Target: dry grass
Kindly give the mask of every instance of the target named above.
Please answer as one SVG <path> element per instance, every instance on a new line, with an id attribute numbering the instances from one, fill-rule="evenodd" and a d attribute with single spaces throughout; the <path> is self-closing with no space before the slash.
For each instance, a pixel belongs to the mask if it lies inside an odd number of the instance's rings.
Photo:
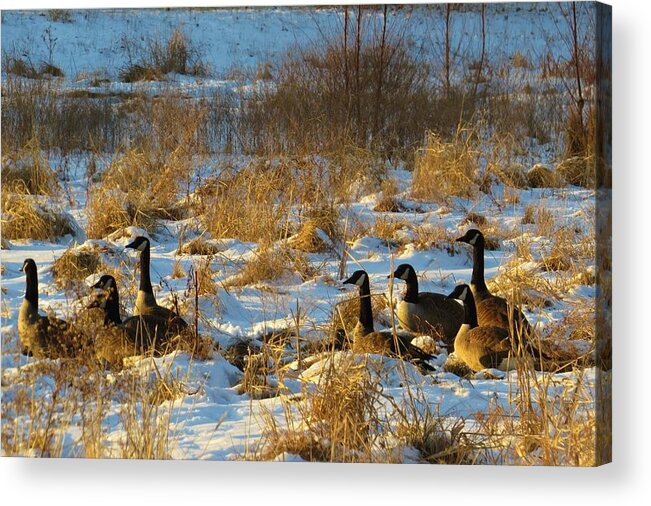
<path id="1" fill-rule="evenodd" d="M 396 213 L 405 211 L 405 207 L 401 203 L 396 196 L 398 192 L 398 183 L 395 179 L 387 178 L 382 183 L 382 196 L 374 208 L 374 211 L 379 212 L 392 212 Z"/>
<path id="2" fill-rule="evenodd" d="M 15 153 L 11 153 L 3 150 L 2 165 L 2 186 L 3 192 L 10 192 L 35 195 L 46 195 L 55 196 L 59 194 L 60 188 L 56 174 L 50 167 L 49 162 L 43 153 L 36 137 L 33 137 L 26 145 Z"/>
<path id="3" fill-rule="evenodd" d="M 588 384 L 582 370 L 574 369 L 576 380 L 561 386 L 551 377 L 539 375 L 522 361 L 518 367 L 516 379 L 518 388 L 510 402 L 512 408 L 508 411 L 501 407 L 494 405 L 485 416 L 479 418 L 480 432 L 488 435 L 493 447 L 490 462 L 520 465 L 578 466 L 593 466 L 597 464 L 595 443 L 596 415 L 593 407 L 595 393 Z"/>
<path id="4" fill-rule="evenodd" d="M 321 253 L 330 250 L 332 244 L 327 235 L 318 225 L 317 220 L 307 220 L 301 227 L 297 234 L 289 238 L 288 245 L 292 248 L 307 253 Z"/>
<path id="5" fill-rule="evenodd" d="M 372 236 L 392 242 L 398 243 L 406 241 L 406 238 L 400 236 L 399 232 L 410 228 L 410 224 L 406 220 L 399 218 L 395 218 L 387 216 L 379 216 L 376 220 L 370 232 Z"/>
<path id="6" fill-rule="evenodd" d="M 595 163 L 593 157 L 573 157 L 562 161 L 556 168 L 556 172 L 560 174 L 569 184 L 590 188 L 594 187 L 595 181 Z"/>
<path id="7" fill-rule="evenodd" d="M 11 193 L 5 193 L 2 200 L 2 229 L 3 237 L 10 240 L 17 239 L 45 240 L 52 241 L 59 237 L 69 234 L 75 236 L 77 228 L 72 217 L 61 210 L 40 199 L 27 195 L 22 195 Z"/>
<path id="8" fill-rule="evenodd" d="M 527 174 L 528 185 L 533 188 L 558 188 L 564 185 L 562 177 L 559 177 L 559 174 L 541 164 L 536 164 Z"/>
<path id="9" fill-rule="evenodd" d="M 263 244 L 269 244 L 283 237 L 287 232 L 287 223 L 289 208 L 292 198 L 291 193 L 292 183 L 287 178 L 286 167 L 254 164 L 234 173 L 223 172 L 219 179 L 212 182 L 199 193 L 200 198 L 196 211 L 202 213 L 202 222 L 206 230 L 216 239 L 229 238 L 236 238 L 243 241 L 254 241 Z M 251 220 L 250 216 L 255 216 L 256 220 Z"/>
<path id="10" fill-rule="evenodd" d="M 61 256 L 56 259 L 51 268 L 53 277 L 57 286 L 62 289 L 71 290 L 79 289 L 87 277 L 98 272 L 102 266 L 100 254 L 97 250 L 92 248 L 83 247 L 81 248 L 69 248 Z"/>
<path id="11" fill-rule="evenodd" d="M 219 244 L 214 241 L 208 240 L 202 237 L 197 237 L 180 245 L 179 246 L 176 252 L 177 255 L 192 255 L 213 256 L 217 254 L 221 251 Z"/>
<path id="12" fill-rule="evenodd" d="M 131 50 L 141 53 L 136 62 L 132 62 L 120 71 L 120 79 L 125 82 L 130 82 L 160 80 L 167 74 L 173 72 L 186 75 L 203 76 L 208 74 L 208 67 L 202 60 L 198 49 L 192 47 L 191 42 L 188 37 L 182 30 L 177 28 L 166 42 L 156 38 L 149 38 L 142 49 L 134 47 L 134 42 L 125 39 L 124 43 Z"/>
<path id="13" fill-rule="evenodd" d="M 473 198 L 477 191 L 477 184 L 475 180 L 479 153 L 473 143 L 473 133 L 459 130 L 454 141 L 445 143 L 437 134 L 428 133 L 425 145 L 417 154 L 412 187 L 412 193 L 415 198 L 444 202 L 450 197 L 454 196 L 468 198 Z"/>
<path id="14" fill-rule="evenodd" d="M 265 282 L 277 280 L 286 275 L 298 274 L 303 281 L 311 279 L 319 274 L 319 269 L 311 265 L 304 255 L 300 252 L 291 249 L 281 248 L 264 249 L 255 253 L 255 256 L 244 264 L 238 273 L 224 283 L 224 287 L 240 287 L 259 284 Z"/>

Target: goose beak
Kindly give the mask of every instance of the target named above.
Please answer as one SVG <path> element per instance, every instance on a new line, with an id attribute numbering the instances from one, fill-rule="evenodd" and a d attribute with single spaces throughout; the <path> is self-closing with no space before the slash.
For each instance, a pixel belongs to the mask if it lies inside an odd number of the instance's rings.
<path id="1" fill-rule="evenodd" d="M 125 248 L 136 249 L 135 241 L 134 241 L 130 243 L 125 246 Z"/>
<path id="2" fill-rule="evenodd" d="M 349 278 L 343 281 L 342 280 L 342 284 L 355 284 L 352 280 L 352 278 Z"/>

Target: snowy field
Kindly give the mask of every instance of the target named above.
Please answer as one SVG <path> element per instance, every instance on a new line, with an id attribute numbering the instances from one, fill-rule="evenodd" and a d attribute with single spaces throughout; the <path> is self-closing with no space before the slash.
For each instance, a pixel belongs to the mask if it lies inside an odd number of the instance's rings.
<path id="1" fill-rule="evenodd" d="M 142 432 L 150 422 L 168 435 L 163 455 L 169 458 L 227 460 L 269 458 L 288 461 L 305 460 L 292 452 L 263 453 L 273 427 L 277 434 L 303 423 L 300 405 L 327 380 L 327 371 L 356 361 L 370 371 L 382 394 L 374 400 L 380 433 L 391 434 L 369 445 L 365 460 L 412 463 L 425 461 L 422 452 L 395 436 L 399 409 L 435 414 L 445 432 L 460 423 L 463 437 L 490 445 L 475 457 L 474 463 L 540 462 L 539 447 L 507 434 L 487 443 L 479 434 L 489 426 L 503 429 L 521 417 L 523 371 L 485 371 L 458 376 L 449 364 L 448 352 L 439 344 L 434 345 L 433 373 L 424 374 L 409 363 L 377 355 L 354 356 L 349 350 L 308 355 L 330 339 L 335 304 L 356 297 L 356 288 L 341 284 L 342 245 L 334 243 L 323 252 L 304 254 L 314 273 L 309 277 L 286 269 L 281 276 L 240 286 L 236 282 L 244 266 L 258 256 L 260 244 L 228 237 L 210 238 L 197 216 L 161 221 L 154 231 L 130 227 L 100 239 L 87 239 L 90 153 L 63 154 L 48 153 L 49 166 L 59 170 L 61 195 L 48 198 L 56 208 L 67 213 L 75 232 L 52 241 L 17 239 L 2 244 L 2 416 L 25 428 L 28 418 L 4 410 L 25 393 L 20 386 L 31 377 L 34 398 L 45 406 L 58 403 L 55 373 L 62 361 L 36 360 L 19 353 L 17 321 L 25 290 L 24 258 L 34 258 L 38 267 L 40 312 L 71 320 L 87 303 L 86 294 L 62 290 L 51 273 L 54 262 L 68 250 L 99 249 L 102 265 L 124 274 L 120 292 L 126 314 L 131 314 L 136 290 L 125 287 L 137 279 L 137 255 L 124 247 L 140 234 L 152 238 L 151 276 L 158 303 L 169 306 L 180 297 L 183 318 L 193 322 L 191 273 L 205 257 L 179 252 L 180 238 L 207 237 L 219 252 L 210 257 L 213 292 L 199 296 L 198 332 L 212 341 L 211 358 L 194 358 L 182 351 L 156 358 L 134 357 L 123 371 L 99 371 L 94 381 L 112 395 L 95 403 L 103 412 L 100 426 L 101 444 L 93 456 L 124 457 L 131 408 Z M 413 172 L 399 162 L 388 164 L 385 179 L 395 181 L 394 199 L 400 204 L 398 212 L 376 210 L 384 196 L 382 188 L 360 184 L 340 219 L 356 226 L 347 238 L 346 273 L 362 268 L 369 273 L 373 295 L 399 300 L 402 283 L 390 292 L 387 276 L 401 263 L 410 263 L 419 274 L 420 290 L 448 294 L 459 282 L 470 283 L 473 251 L 455 240 L 471 228 L 483 228 L 498 244 L 486 252 L 486 277 L 492 290 L 509 296 L 509 280 L 524 279 L 521 307 L 543 341 L 563 357 L 582 358 L 581 367 L 557 373 L 534 372 L 527 381 L 535 384 L 533 402 L 560 408 L 580 396 L 575 423 L 594 419 L 594 334 L 582 332 L 594 314 L 595 282 L 595 191 L 577 186 L 511 188 L 496 181 L 489 192 L 470 197 L 449 197 L 442 203 L 413 197 Z M 187 96 L 199 96 L 215 90 L 236 90 L 243 82 L 231 78 L 235 69 L 255 69 L 268 63 L 274 68 L 289 49 L 307 45 L 343 24 L 340 10 L 271 8 L 262 10 L 238 9 L 120 11 L 72 11 L 66 22 L 52 21 L 45 12 L 2 11 L 2 48 L 38 61 L 53 59 L 66 75 L 57 82 L 61 90 L 92 90 L 99 93 L 180 91 Z M 128 63 L 124 38 L 143 41 L 152 33 L 165 40 L 180 26 L 210 69 L 205 77 L 170 74 L 164 82 L 119 83 L 119 73 Z M 491 35 L 486 50 L 493 62 L 507 62 L 516 49 L 531 59 L 566 49 L 553 35 L 555 14 L 546 7 L 532 9 L 525 3 L 515 11 L 491 6 L 487 15 Z M 282 356 L 266 369 L 264 395 L 254 395 L 246 386 L 249 376 L 225 358 L 225 350 L 244 342 L 268 361 L 273 360 L 262 351 L 269 334 L 296 330 L 301 334 L 285 341 Z M 409 24 L 410 47 L 436 59 L 441 52 L 442 12 L 404 11 L 399 22 Z M 145 403 L 126 408 L 125 397 L 115 385 L 134 374 L 153 386 L 163 377 L 181 391 L 145 414 Z M 55 426 L 57 456 L 90 456 L 81 412 Z M 215 152 L 203 160 L 193 175 L 188 193 L 194 195 L 206 180 L 219 176 L 225 163 L 239 170 L 255 157 Z M 466 54 L 477 54 L 479 45 L 477 13 L 456 15 L 453 45 Z M 552 169 L 559 160 L 550 144 L 532 144 L 530 151 L 516 155 L 529 168 L 540 162 Z M 559 262 L 559 235 L 567 233 L 576 250 L 561 250 L 572 268 L 550 268 L 549 259 Z M 376 329 L 391 328 L 391 312 L 386 306 L 376 317 Z M 287 215 L 294 227 L 302 223 L 298 206 Z M 89 288 L 103 272 L 97 272 L 83 281 Z M 52 416 L 64 415 L 68 408 L 63 402 Z M 509 422 L 486 422 L 489 413 Z M 286 248 L 291 236 L 271 248 Z M 247 86 L 270 85 L 250 79 Z M 72 384 L 62 390 L 69 393 L 80 386 Z M 46 372 L 34 379 L 40 365 Z M 116 154 L 106 153 L 107 164 Z M 33 448 L 25 454 L 40 456 Z"/>

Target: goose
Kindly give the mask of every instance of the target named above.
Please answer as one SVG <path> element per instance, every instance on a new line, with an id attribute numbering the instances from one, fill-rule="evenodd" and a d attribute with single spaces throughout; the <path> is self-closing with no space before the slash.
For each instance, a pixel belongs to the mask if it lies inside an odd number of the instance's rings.
<path id="1" fill-rule="evenodd" d="M 358 285 L 360 297 L 358 322 L 353 331 L 353 353 L 373 353 L 399 357 L 413 362 L 426 370 L 434 370 L 431 366 L 424 361 L 434 358 L 411 343 L 412 337 L 399 335 L 395 336 L 389 331 L 380 332 L 374 330 L 369 278 L 365 270 L 358 270 L 353 273 L 351 277 L 342 283 Z"/>
<path id="2" fill-rule="evenodd" d="M 457 239 L 456 242 L 463 242 L 473 246 L 473 268 L 470 286 L 474 296 L 479 326 L 492 326 L 505 329 L 510 332 L 513 327 L 515 336 L 520 336 L 525 340 L 532 335 L 533 330 L 527 319 L 520 309 L 508 303 L 506 299 L 491 294 L 486 285 L 484 277 L 484 252 L 485 242 L 483 234 L 478 229 L 469 229 L 465 235 Z"/>
<path id="3" fill-rule="evenodd" d="M 390 278 L 399 279 L 406 281 L 406 291 L 397 309 L 398 319 L 402 328 L 413 333 L 431 334 L 443 340 L 449 348 L 453 349 L 455 337 L 464 319 L 464 310 L 459 304 L 442 294 L 418 291 L 418 280 L 416 272 L 410 264 L 400 264 Z"/>
<path id="4" fill-rule="evenodd" d="M 448 299 L 455 299 L 462 302 L 464 311 L 464 320 L 455 339 L 455 354 L 475 372 L 488 368 L 498 368 L 503 369 L 508 368 L 508 357 L 515 354 L 513 349 L 508 330 L 495 326 L 479 326 L 475 302 L 471 288 L 465 284 L 460 284 L 448 295 Z"/>
<path id="5" fill-rule="evenodd" d="M 158 305 L 154 295 L 150 277 L 150 241 L 146 237 L 138 236 L 130 243 L 126 247 L 140 252 L 140 279 L 139 288 L 134 309 L 134 316 L 143 315 L 148 315 L 169 321 L 168 329 L 180 333 L 187 329 L 188 325 L 178 314 L 167 308 Z"/>
<path id="6" fill-rule="evenodd" d="M 119 308 L 119 296 L 116 281 L 112 275 L 103 275 L 91 288 L 101 292 L 94 297 L 89 307 L 102 309 L 104 316 L 104 329 L 97 334 L 95 341 L 95 352 L 98 359 L 102 362 L 111 365 L 120 365 L 124 357 L 143 354 L 151 351 L 158 355 L 168 352 L 170 345 L 170 339 L 176 334 L 168 332 L 167 320 L 150 315 L 142 315 L 121 319 Z"/>
<path id="7" fill-rule="evenodd" d="M 26 274 L 26 293 L 18 316 L 18 330 L 22 354 L 42 358 L 51 358 L 76 357 L 86 345 L 83 336 L 66 321 L 50 316 L 43 316 L 38 313 L 38 279 L 37 266 L 33 258 L 26 258 L 20 270 Z"/>

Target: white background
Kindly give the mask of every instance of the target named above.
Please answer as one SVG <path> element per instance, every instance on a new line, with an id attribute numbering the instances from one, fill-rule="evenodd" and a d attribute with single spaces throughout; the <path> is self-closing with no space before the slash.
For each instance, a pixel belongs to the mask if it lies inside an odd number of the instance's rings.
<path id="1" fill-rule="evenodd" d="M 164 462 L 18 459 L 0 458 L 0 501 L 4 504 L 81 504 L 88 505 L 145 503 L 190 505 L 199 502 L 219 503 L 310 504 L 357 503 L 361 505 L 386 503 L 437 505 L 450 501 L 453 505 L 480 504 L 548 505 L 581 504 L 651 504 L 651 416 L 651 380 L 644 369 L 651 352 L 647 294 L 650 231 L 646 228 L 651 198 L 651 138 L 649 100 L 651 92 L 649 73 L 651 42 L 650 3 L 642 0 L 612 0 L 614 51 L 613 121 L 614 137 L 614 347 L 614 463 L 597 469 L 475 467 L 242 463 L 238 462 Z M 227 2 L 212 0 L 59 1 L 9 0 L 1 2 L 2 9 L 48 8 L 133 7 L 269 4 L 273 2 Z M 289 0 L 280 1 L 285 5 L 302 3 Z"/>

